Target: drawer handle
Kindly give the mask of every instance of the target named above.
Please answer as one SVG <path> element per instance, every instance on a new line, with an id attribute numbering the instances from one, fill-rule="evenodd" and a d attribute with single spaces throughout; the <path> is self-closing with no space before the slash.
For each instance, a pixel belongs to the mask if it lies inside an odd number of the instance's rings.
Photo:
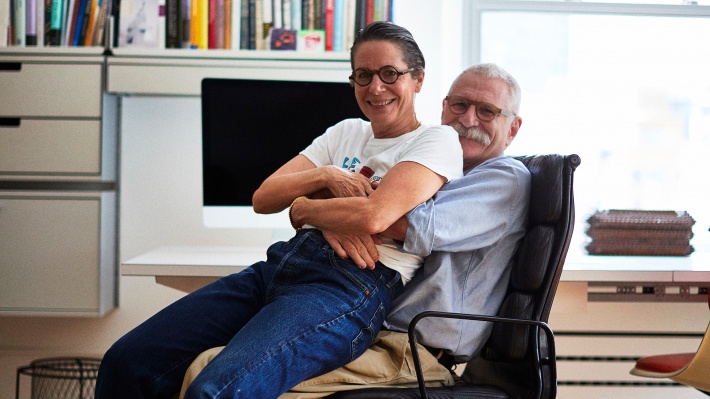
<path id="1" fill-rule="evenodd" d="M 0 71 L 20 71 L 23 65 L 19 62 L 0 62 Z"/>
<path id="2" fill-rule="evenodd" d="M 0 126 L 5 127 L 19 127 L 21 119 L 19 118 L 0 117 Z"/>

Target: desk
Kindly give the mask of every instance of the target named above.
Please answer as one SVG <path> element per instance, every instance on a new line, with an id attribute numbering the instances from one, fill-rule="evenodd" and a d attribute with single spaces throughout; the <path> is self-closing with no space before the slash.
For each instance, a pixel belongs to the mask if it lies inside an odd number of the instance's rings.
<path id="1" fill-rule="evenodd" d="M 710 282 L 710 253 L 695 253 L 687 257 L 613 256 L 591 256 L 570 251 L 561 276 L 562 285 L 586 291 L 588 301 L 628 301 L 699 302 L 706 301 Z M 154 276 L 157 283 L 184 291 L 190 292 L 223 276 L 238 272 L 258 261 L 265 259 L 266 247 L 189 247 L 170 246 L 158 248 L 123 262 L 120 273 L 125 276 Z"/>

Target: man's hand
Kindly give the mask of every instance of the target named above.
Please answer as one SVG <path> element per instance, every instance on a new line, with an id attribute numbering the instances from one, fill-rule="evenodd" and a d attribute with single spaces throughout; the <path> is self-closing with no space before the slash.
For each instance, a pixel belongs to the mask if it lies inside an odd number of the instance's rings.
<path id="1" fill-rule="evenodd" d="M 379 254 L 376 247 L 376 243 L 382 243 L 379 237 L 367 235 L 352 235 L 329 232 L 330 231 L 323 231 L 324 237 L 335 251 L 336 255 L 344 259 L 350 259 L 362 269 L 367 268 L 371 270 L 375 268 L 375 264 L 379 258 Z"/>
<path id="2" fill-rule="evenodd" d="M 329 175 L 327 183 L 327 187 L 335 198 L 356 197 L 366 197 L 374 191 L 369 179 L 359 173 L 345 171 L 344 169 L 333 166 L 327 166 Z"/>

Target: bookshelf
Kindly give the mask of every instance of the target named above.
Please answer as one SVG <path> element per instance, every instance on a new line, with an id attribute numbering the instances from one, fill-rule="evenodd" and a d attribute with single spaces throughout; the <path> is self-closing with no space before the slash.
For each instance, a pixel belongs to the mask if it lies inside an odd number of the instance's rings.
<path id="1" fill-rule="evenodd" d="M 356 32 L 372 21 L 392 19 L 392 0 L 0 0 L 0 46 L 35 47 L 51 46 L 120 48 L 262 50 L 347 52 L 349 43 L 353 42 Z"/>
<path id="2" fill-rule="evenodd" d="M 116 49 L 107 60 L 108 77 L 107 90 L 110 94 L 123 95 L 128 94 L 151 95 L 200 96 L 201 80 L 206 77 L 219 78 L 256 78 L 286 80 L 318 80 L 340 82 L 346 82 L 350 72 L 349 55 L 340 53 L 328 53 L 310 54 L 294 52 L 290 54 L 270 51 L 235 51 L 221 50 L 199 51 L 171 50 L 150 51 L 142 50 Z"/>

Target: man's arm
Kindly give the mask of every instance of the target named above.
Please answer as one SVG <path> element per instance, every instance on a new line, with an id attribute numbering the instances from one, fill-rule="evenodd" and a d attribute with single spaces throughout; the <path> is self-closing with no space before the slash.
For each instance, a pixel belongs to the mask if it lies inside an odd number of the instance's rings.
<path id="1" fill-rule="evenodd" d="M 406 251 L 419 255 L 426 256 L 433 251 L 460 252 L 473 250 L 496 243 L 506 233 L 511 214 L 519 214 L 516 210 L 519 206 L 527 209 L 528 196 L 523 194 L 529 193 L 530 177 L 529 171 L 520 163 L 502 159 L 497 159 L 473 169 L 466 176 L 451 183 L 445 187 L 432 199 L 420 205 L 407 215 L 409 221 L 404 247 Z"/>

